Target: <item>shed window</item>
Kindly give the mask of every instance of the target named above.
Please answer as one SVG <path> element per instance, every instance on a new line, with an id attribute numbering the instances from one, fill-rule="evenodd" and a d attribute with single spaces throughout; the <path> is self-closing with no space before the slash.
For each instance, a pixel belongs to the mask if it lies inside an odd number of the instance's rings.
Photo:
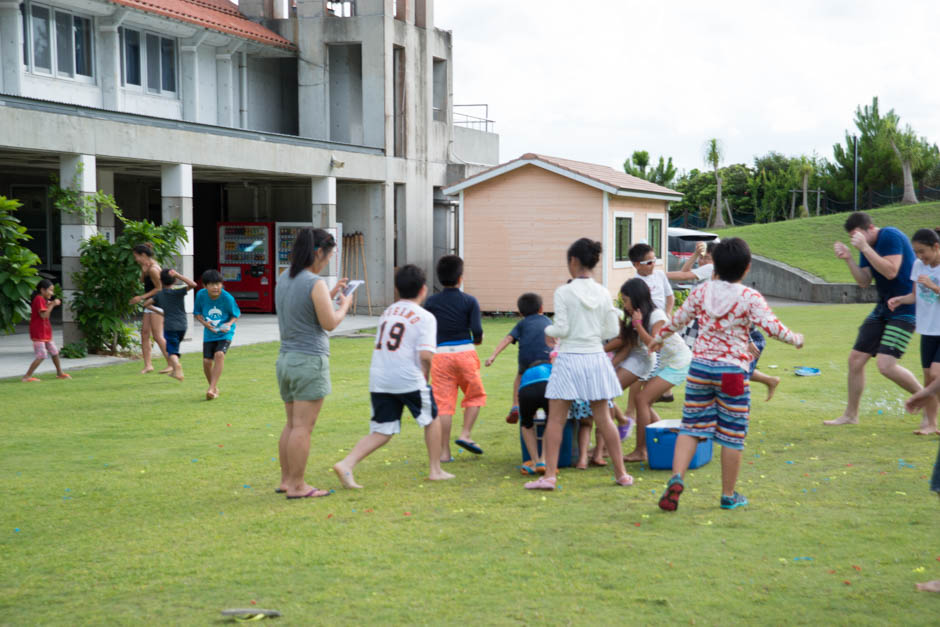
<path id="1" fill-rule="evenodd" d="M 657 259 L 663 259 L 662 248 L 662 230 L 663 220 L 659 218 L 649 218 L 648 223 L 648 243 L 653 249 Z"/>
<path id="2" fill-rule="evenodd" d="M 630 260 L 628 253 L 631 246 L 632 236 L 632 218 L 619 216 L 615 218 L 615 261 L 621 262 Z"/>

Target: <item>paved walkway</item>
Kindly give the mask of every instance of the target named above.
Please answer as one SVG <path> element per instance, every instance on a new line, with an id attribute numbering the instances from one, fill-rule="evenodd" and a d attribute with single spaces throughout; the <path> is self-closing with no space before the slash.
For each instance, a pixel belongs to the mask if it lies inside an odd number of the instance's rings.
<path id="1" fill-rule="evenodd" d="M 0 335 L 0 378 L 22 377 L 34 357 L 27 326 L 19 326 L 13 335 Z M 276 314 L 243 314 L 237 322 L 234 346 L 279 341 L 279 335 Z M 63 359 L 63 368 L 70 371 L 85 368 L 102 366 L 130 361 L 128 358 L 93 355 L 80 359 Z M 337 329 L 330 333 L 331 337 L 354 334 L 360 330 L 377 327 L 378 317 L 358 316 L 346 317 Z M 181 344 L 181 353 L 202 353 L 202 335 L 201 327 L 193 330 L 193 339 L 185 341 Z M 37 369 L 37 374 L 54 373 L 56 368 L 50 359 L 46 359 Z M 53 336 L 57 347 L 63 347 L 61 327 L 54 326 Z M 154 345 L 154 352 L 158 357 L 156 367 L 161 368 L 163 364 L 158 348 Z"/>

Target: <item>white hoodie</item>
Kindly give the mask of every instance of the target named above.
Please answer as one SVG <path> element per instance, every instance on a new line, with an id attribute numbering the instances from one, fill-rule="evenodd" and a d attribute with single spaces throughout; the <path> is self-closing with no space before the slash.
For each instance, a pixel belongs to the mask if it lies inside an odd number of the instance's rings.
<path id="1" fill-rule="evenodd" d="M 554 313 L 553 324 L 545 328 L 545 335 L 562 340 L 556 349 L 560 352 L 577 353 L 592 353 L 603 352 L 603 341 L 619 334 L 619 313 L 613 306 L 610 294 L 605 288 L 590 278 L 574 279 L 569 283 L 558 288 L 554 294 Z"/>

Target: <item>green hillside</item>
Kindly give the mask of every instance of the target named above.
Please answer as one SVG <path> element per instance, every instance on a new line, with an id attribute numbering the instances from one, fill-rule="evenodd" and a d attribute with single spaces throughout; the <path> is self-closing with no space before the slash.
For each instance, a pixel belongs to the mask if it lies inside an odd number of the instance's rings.
<path id="1" fill-rule="evenodd" d="M 836 258 L 833 252 L 833 243 L 838 240 L 848 243 L 848 237 L 842 226 L 848 214 L 841 213 L 781 222 L 727 228 L 716 231 L 723 238 L 735 236 L 745 239 L 751 247 L 752 253 L 777 260 L 804 270 L 831 282 L 853 282 L 846 263 Z M 868 211 L 877 226 L 895 226 L 910 236 L 918 229 L 926 227 L 934 228 L 940 226 L 940 201 L 910 206 L 892 206 Z"/>

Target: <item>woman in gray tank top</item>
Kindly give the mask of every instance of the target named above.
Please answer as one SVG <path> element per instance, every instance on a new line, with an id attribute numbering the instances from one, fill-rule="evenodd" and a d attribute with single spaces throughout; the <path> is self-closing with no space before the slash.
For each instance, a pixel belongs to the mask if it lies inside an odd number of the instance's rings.
<path id="1" fill-rule="evenodd" d="M 329 367 L 329 342 L 327 332 L 336 328 L 347 314 L 352 299 L 342 294 L 347 280 L 342 278 L 331 291 L 319 273 L 328 265 L 336 246 L 334 238 L 323 229 L 305 228 L 298 232 L 292 249 L 290 268 L 278 277 L 275 296 L 281 344 L 276 371 L 281 396 L 285 406 L 287 420 L 279 441 L 278 449 L 281 471 L 281 480 L 276 492 L 285 493 L 288 499 L 319 497 L 330 494 L 329 490 L 320 490 L 306 483 L 304 475 L 309 453 L 311 434 L 326 395 L 331 391 Z M 338 298 L 339 308 L 334 310 L 333 298 Z"/>

